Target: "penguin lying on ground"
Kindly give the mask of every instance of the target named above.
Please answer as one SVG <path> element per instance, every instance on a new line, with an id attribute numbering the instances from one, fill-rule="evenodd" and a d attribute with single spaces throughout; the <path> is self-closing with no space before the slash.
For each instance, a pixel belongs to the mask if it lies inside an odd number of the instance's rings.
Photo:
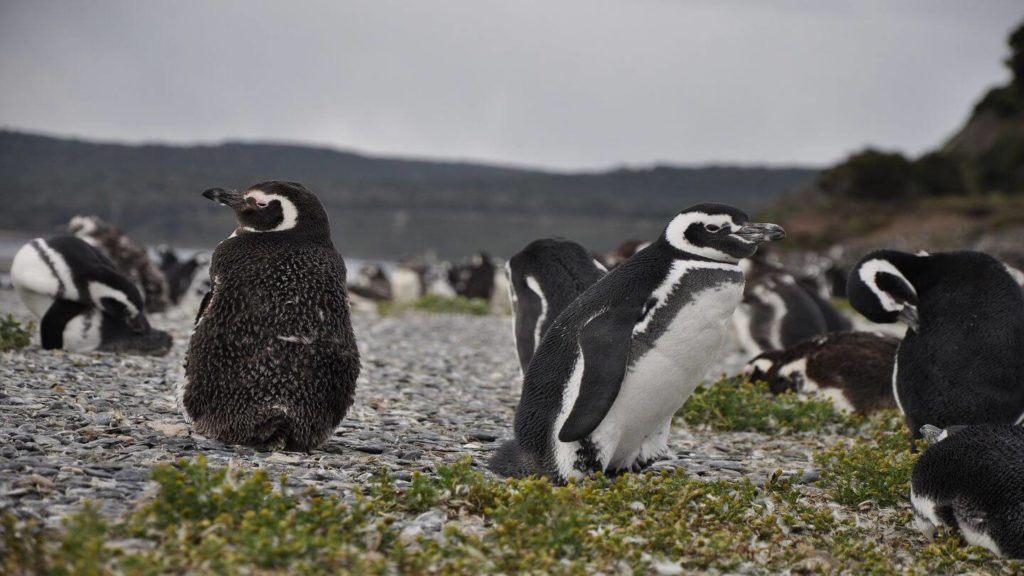
<path id="1" fill-rule="evenodd" d="M 41 319 L 40 326 L 41 344 L 44 349 L 61 349 L 75 352 L 102 351 L 136 354 L 163 355 L 170 350 L 172 339 L 168 333 L 152 329 L 145 314 L 142 296 L 132 282 L 116 270 L 112 262 L 96 249 L 75 236 L 60 236 L 44 240 L 38 237 L 19 249 L 12 263 L 11 274 L 12 283 L 22 301 L 31 312 Z"/>
<path id="2" fill-rule="evenodd" d="M 68 230 L 100 251 L 112 261 L 118 271 L 133 280 L 142 290 L 145 297 L 145 311 L 152 313 L 165 311 L 170 305 L 169 291 L 166 279 L 160 268 L 151 261 L 145 248 L 135 243 L 121 230 L 108 224 L 96 216 L 74 216 L 69 223 Z"/>
<path id="3" fill-rule="evenodd" d="M 932 444 L 916 463 L 912 472 L 910 496 L 917 528 L 931 540 L 939 526 L 960 530 L 968 544 L 985 547 L 998 556 L 1009 558 L 1024 559 L 1024 428 L 1007 423 L 955 427 L 943 430 L 927 425 L 920 431 Z"/>
<path id="4" fill-rule="evenodd" d="M 754 356 L 768 350 L 781 350 L 828 332 L 828 325 L 822 311 L 823 307 L 831 307 L 827 302 L 819 301 L 798 285 L 794 277 L 775 265 L 762 258 L 752 258 L 742 262 L 746 278 L 743 299 L 734 316 L 733 323 L 739 343 L 748 355 Z"/>
<path id="5" fill-rule="evenodd" d="M 765 352 L 749 361 L 743 373 L 751 381 L 765 381 L 774 394 L 792 391 L 803 396 L 818 396 L 830 399 L 836 408 L 842 412 L 868 415 L 877 411 L 896 407 L 891 384 L 896 353 L 899 339 L 866 332 L 842 332 L 820 336 L 784 350 Z"/>
<path id="6" fill-rule="evenodd" d="M 744 212 L 719 204 L 702 204 L 686 209 L 673 218 L 658 240 L 593 284 L 558 316 L 544 335 L 525 374 L 522 395 L 515 415 L 515 439 L 502 445 L 491 460 L 492 470 L 506 476 L 546 475 L 560 482 L 592 471 L 617 472 L 641 468 L 666 454 L 669 428 L 673 416 L 703 379 L 727 340 L 730 317 L 742 298 L 743 274 L 736 262 L 752 255 L 763 242 L 783 237 L 783 229 L 773 224 L 750 224 Z"/>
<path id="7" fill-rule="evenodd" d="M 574 242 L 558 238 L 535 240 L 509 259 L 506 266 L 509 286 L 508 290 L 513 312 L 513 332 L 521 369 L 524 374 L 543 335 L 554 320 L 570 303 L 607 273 L 606 269 L 593 259 L 582 246 Z"/>
<path id="8" fill-rule="evenodd" d="M 357 274 L 355 280 L 348 287 L 349 294 L 370 300 L 374 302 L 386 301 L 390 301 L 392 297 L 391 284 L 387 276 L 384 271 L 380 266 L 370 264 L 362 267 Z"/>
<path id="9" fill-rule="evenodd" d="M 889 250 L 870 253 L 859 262 L 850 275 L 847 292 L 853 307 L 871 321 L 888 324 L 902 319 L 909 327 L 899 347 L 893 381 L 897 403 L 915 437 L 923 424 L 928 423 L 944 428 L 952 425 L 1019 422 L 1024 414 L 1024 352 L 1024 296 L 1004 265 L 986 254 L 966 251 L 917 255 Z"/>
<path id="10" fill-rule="evenodd" d="M 213 288 L 201 305 L 185 361 L 185 380 L 178 394 L 185 414 L 198 433 L 225 442 L 265 448 L 309 451 L 326 442 L 350 407 L 360 369 L 359 355 L 351 325 L 345 280 L 345 264 L 331 242 L 329 220 L 318 198 L 299 183 L 273 181 L 257 184 L 244 193 L 212 188 L 202 195 L 234 209 L 239 225 L 234 234 L 217 246 L 211 264 Z"/>

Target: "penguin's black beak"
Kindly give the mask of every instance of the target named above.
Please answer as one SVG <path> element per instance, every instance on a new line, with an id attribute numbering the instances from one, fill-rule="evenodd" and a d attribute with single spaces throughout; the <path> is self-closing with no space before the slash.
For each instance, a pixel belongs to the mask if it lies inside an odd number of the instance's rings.
<path id="1" fill-rule="evenodd" d="M 229 207 L 234 208 L 241 206 L 244 202 L 244 195 L 235 190 L 228 190 L 220 188 L 212 188 L 202 192 L 204 197 Z"/>
<path id="2" fill-rule="evenodd" d="M 785 230 L 779 225 L 768 223 L 748 223 L 734 234 L 744 240 L 749 242 L 760 243 L 781 239 L 786 236 Z"/>

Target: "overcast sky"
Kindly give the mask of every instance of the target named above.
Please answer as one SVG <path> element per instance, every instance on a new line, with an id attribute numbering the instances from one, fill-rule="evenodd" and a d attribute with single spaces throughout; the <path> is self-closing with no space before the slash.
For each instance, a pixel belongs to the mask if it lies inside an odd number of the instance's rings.
<path id="1" fill-rule="evenodd" d="M 107 140 L 194 142 L 249 139 L 310 142 L 383 154 L 482 160 L 557 168 L 597 168 L 623 164 L 735 162 L 825 164 L 868 144 L 918 154 L 949 136 L 988 86 L 1007 80 L 1005 37 L 1024 17 L 1024 1 L 916 0 L 747 0 L 743 1 L 625 0 L 508 0 L 263 2 L 243 1 L 0 1 L 0 126 Z"/>

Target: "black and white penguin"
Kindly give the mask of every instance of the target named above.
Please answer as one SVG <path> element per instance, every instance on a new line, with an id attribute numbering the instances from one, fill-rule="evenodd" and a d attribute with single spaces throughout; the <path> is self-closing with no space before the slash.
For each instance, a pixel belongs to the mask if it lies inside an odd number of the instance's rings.
<path id="1" fill-rule="evenodd" d="M 96 216 L 74 216 L 68 224 L 68 231 L 82 239 L 108 257 L 120 273 L 130 278 L 141 288 L 144 295 L 146 311 L 152 313 L 165 311 L 170 306 L 169 289 L 165 276 L 158 266 L 150 259 L 147 250 L 133 241 L 127 234 Z"/>
<path id="2" fill-rule="evenodd" d="M 506 265 L 508 280 L 508 293 L 512 304 L 514 336 L 521 369 L 524 374 L 543 335 L 554 320 L 570 303 L 607 273 L 606 269 L 589 255 L 585 248 L 575 242 L 558 238 L 535 240 L 509 259 Z"/>
<path id="3" fill-rule="evenodd" d="M 117 271 L 111 261 L 94 247 L 74 236 L 59 236 L 47 239 L 36 238 L 18 250 L 12 263 L 11 274 L 12 283 L 24 305 L 40 319 L 41 344 L 44 349 L 61 349 L 75 352 L 104 351 L 156 355 L 166 354 L 171 348 L 171 335 L 151 328 L 145 313 L 142 296 L 131 280 Z"/>
<path id="4" fill-rule="evenodd" d="M 209 265 L 209 255 L 204 252 L 199 252 L 186 259 L 181 259 L 173 248 L 169 246 L 163 245 L 157 248 L 156 252 L 159 259 L 159 266 L 167 281 L 169 298 L 172 305 L 177 305 L 187 298 L 189 291 L 193 286 L 195 280 Z"/>
<path id="5" fill-rule="evenodd" d="M 729 321 L 742 296 L 743 274 L 737 263 L 753 254 L 761 243 L 785 236 L 781 227 L 771 224 L 751 224 L 743 212 L 721 204 L 699 204 L 683 211 L 673 218 L 658 240 L 604 276 L 569 305 L 547 330 L 525 374 L 522 395 L 515 415 L 515 439 L 502 445 L 491 460 L 491 469 L 506 476 L 546 475 L 560 482 L 592 471 L 616 472 L 640 468 L 666 454 L 668 433 L 672 417 L 703 379 L 728 338 Z"/>
<path id="6" fill-rule="evenodd" d="M 388 301 L 392 299 L 391 283 L 382 267 L 375 264 L 368 264 L 361 267 L 354 280 L 348 287 L 349 296 L 357 296 L 375 302 Z"/>
<path id="7" fill-rule="evenodd" d="M 909 327 L 899 347 L 893 378 L 895 398 L 913 435 L 926 423 L 944 428 L 953 425 L 1019 422 L 1024 414 L 1024 353 L 1024 297 L 1020 288 L 1001 262 L 983 253 L 967 251 L 929 254 L 912 254 L 884 249 L 867 255 L 852 270 L 848 283 L 848 295 L 852 306 L 871 321 L 882 323 L 904 321 Z"/>
<path id="8" fill-rule="evenodd" d="M 325 443 L 351 406 L 360 366 L 359 355 L 351 326 L 344 263 L 332 244 L 327 214 L 316 196 L 298 183 L 273 181 L 257 184 L 244 192 L 208 189 L 203 196 L 234 209 L 239 225 L 232 236 L 218 244 L 211 262 L 213 287 L 200 308 L 185 360 L 185 379 L 179 392 L 181 406 L 198 433 L 225 442 L 269 449 L 310 450 Z"/>
<path id="9" fill-rule="evenodd" d="M 490 301 L 495 290 L 495 278 L 497 270 L 490 256 L 484 252 L 479 252 L 472 257 L 468 263 L 453 267 L 449 273 L 449 280 L 458 296 L 471 299 L 480 299 Z"/>
<path id="10" fill-rule="evenodd" d="M 985 547 L 999 557 L 1024 559 L 1024 427 L 1007 424 L 987 424 L 949 428 L 945 430 L 926 425 L 921 432 L 932 444 L 917 461 L 912 472 L 910 497 L 917 528 L 929 538 L 933 538 L 938 527 L 960 530 L 968 544 Z"/>
<path id="11" fill-rule="evenodd" d="M 741 262 L 746 278 L 743 300 L 736 310 L 733 320 L 733 325 L 739 344 L 749 356 L 755 356 L 765 351 L 784 349 L 814 337 L 828 332 L 828 324 L 822 311 L 823 306 L 831 307 L 827 302 L 817 300 L 797 283 L 796 279 L 776 265 L 761 258 L 752 258 Z"/>
<path id="12" fill-rule="evenodd" d="M 827 398 L 842 412 L 866 415 L 882 410 L 896 407 L 892 391 L 891 380 L 899 339 L 867 332 L 842 332 L 829 334 L 805 341 L 787 349 L 765 352 L 751 360 L 744 369 L 744 375 L 751 381 L 765 381 L 774 394 L 792 391 L 802 396 Z"/>

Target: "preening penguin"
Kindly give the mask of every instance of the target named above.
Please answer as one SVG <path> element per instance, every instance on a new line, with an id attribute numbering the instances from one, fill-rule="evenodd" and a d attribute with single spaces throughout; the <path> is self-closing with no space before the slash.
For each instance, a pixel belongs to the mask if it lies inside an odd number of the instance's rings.
<path id="1" fill-rule="evenodd" d="M 931 540 L 939 526 L 960 530 L 968 544 L 985 547 L 1000 557 L 1024 559 L 1024 427 L 1007 424 L 989 424 L 959 427 L 943 430 L 930 426 L 923 427 L 922 433 L 933 445 L 917 460 L 912 474 L 910 497 L 917 527 Z"/>
<path id="2" fill-rule="evenodd" d="M 506 265 L 510 298 L 513 310 L 513 331 L 521 369 L 524 374 L 543 335 L 555 319 L 570 303 L 607 273 L 606 269 L 590 256 L 586 249 L 574 242 L 558 238 L 534 240 L 522 250 L 510 258 Z"/>
<path id="3" fill-rule="evenodd" d="M 141 354 L 164 355 L 171 349 L 171 338 L 167 333 L 152 329 L 145 314 L 142 296 L 131 280 L 117 271 L 111 261 L 94 247 L 74 236 L 59 236 L 48 239 L 37 238 L 19 249 L 12 264 L 11 275 L 12 283 L 22 301 L 31 312 L 40 318 L 41 343 L 44 349 L 61 349 L 78 352 L 95 350 Z"/>
<path id="4" fill-rule="evenodd" d="M 851 272 L 848 284 L 848 294 L 852 306 L 871 321 L 882 323 L 904 321 L 909 328 L 899 347 L 893 381 L 895 397 L 910 430 L 916 438 L 919 428 L 926 423 L 945 428 L 952 425 L 1019 422 L 1024 412 L 1024 386 L 1021 381 L 1024 368 L 1024 296 L 1004 265 L 986 254 L 970 251 L 927 254 L 914 254 L 885 250 L 872 253 L 863 258 Z"/>
<path id="5" fill-rule="evenodd" d="M 234 209 L 239 225 L 233 236 L 218 244 L 211 261 L 213 286 L 201 305 L 185 361 L 186 377 L 178 396 L 186 416 L 201 434 L 226 442 L 272 449 L 312 450 L 326 441 L 350 407 L 360 369 L 359 356 L 351 325 L 345 283 L 345 265 L 332 243 L 327 215 L 317 197 L 299 183 L 273 181 L 257 184 L 244 193 L 220 189 L 207 190 L 203 196 Z"/>
<path id="6" fill-rule="evenodd" d="M 899 339 L 867 332 L 842 332 L 820 336 L 784 350 L 765 352 L 751 360 L 743 372 L 751 380 L 765 381 L 774 394 L 792 391 L 803 396 L 829 398 L 840 411 L 867 415 L 877 411 L 896 407 L 891 382 Z"/>
<path id="7" fill-rule="evenodd" d="M 544 336 L 525 374 L 522 394 L 515 418 L 515 439 L 502 445 L 491 460 L 491 468 L 507 476 L 546 475 L 561 481 L 593 471 L 613 472 L 640 468 L 665 455 L 671 418 L 705 376 L 728 337 L 729 320 L 742 295 L 743 277 L 737 261 L 753 254 L 761 243 L 784 236 L 783 229 L 773 224 L 750 224 L 744 212 L 718 204 L 699 204 L 677 214 L 657 240 L 591 286 L 559 314 Z"/>

